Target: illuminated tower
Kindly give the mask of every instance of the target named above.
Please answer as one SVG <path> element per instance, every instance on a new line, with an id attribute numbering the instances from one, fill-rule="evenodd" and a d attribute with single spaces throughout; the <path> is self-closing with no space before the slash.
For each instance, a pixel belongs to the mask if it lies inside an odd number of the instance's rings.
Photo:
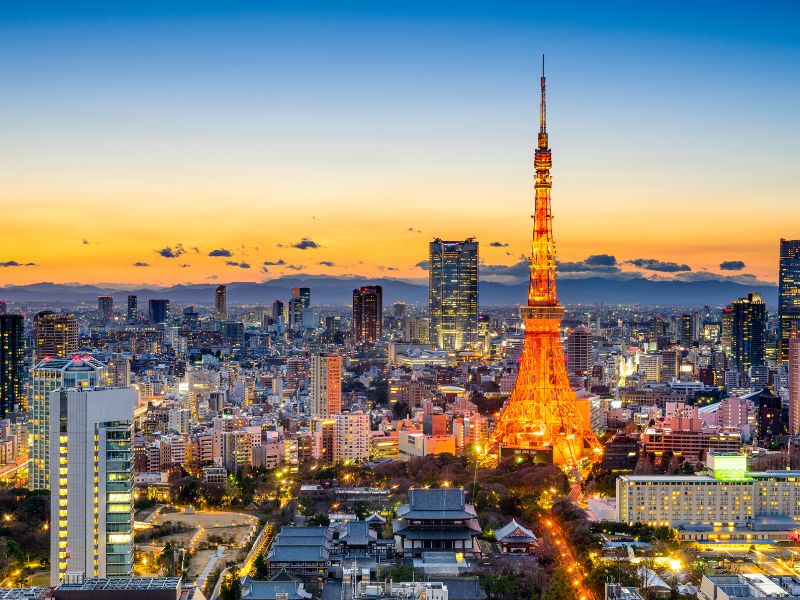
<path id="1" fill-rule="evenodd" d="M 590 428 L 588 400 L 577 399 L 570 385 L 560 338 L 560 324 L 564 309 L 559 303 L 556 292 L 556 259 L 552 228 L 550 168 L 552 164 L 546 127 L 545 78 L 543 71 L 541 83 L 540 129 L 535 157 L 535 207 L 528 301 L 521 311 L 525 329 L 523 348 L 515 387 L 491 434 L 483 454 L 485 462 L 495 462 L 504 456 L 527 455 L 536 461 L 549 462 L 576 469 L 585 457 L 590 461 L 599 460 L 603 448 Z"/>
<path id="2" fill-rule="evenodd" d="M 778 322 L 779 350 L 778 358 L 780 364 L 785 364 L 789 359 L 789 340 L 794 330 L 800 330 L 800 240 L 790 240 L 780 239 L 779 285 L 779 318 Z"/>
<path id="3" fill-rule="evenodd" d="M 220 285 L 216 287 L 215 294 L 215 316 L 219 319 L 226 319 L 228 314 L 227 309 L 227 285 Z"/>
<path id="4" fill-rule="evenodd" d="M 477 343 L 478 333 L 478 242 L 471 238 L 464 241 L 444 241 L 438 238 L 429 243 L 429 295 L 430 341 L 439 348 L 457 351 L 471 347 Z"/>
<path id="5" fill-rule="evenodd" d="M 354 339 L 356 343 L 368 342 L 373 343 L 378 341 L 382 335 L 382 286 L 364 286 L 353 290 L 353 316 L 352 320 Z"/>

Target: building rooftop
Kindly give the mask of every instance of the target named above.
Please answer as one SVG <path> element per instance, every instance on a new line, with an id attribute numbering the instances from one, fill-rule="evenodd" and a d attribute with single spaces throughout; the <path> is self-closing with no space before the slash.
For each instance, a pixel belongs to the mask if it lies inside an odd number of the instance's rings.
<path id="1" fill-rule="evenodd" d="M 0 588 L 0 600 L 25 600 L 38 598 L 45 590 L 45 588 L 35 587 L 28 588 Z"/>
<path id="2" fill-rule="evenodd" d="M 152 578 L 144 577 L 134 577 L 132 578 L 87 578 L 79 583 L 62 583 L 56 587 L 56 591 L 81 591 L 104 590 L 166 590 L 173 589 L 177 591 L 181 585 L 181 577 L 156 577 Z"/>

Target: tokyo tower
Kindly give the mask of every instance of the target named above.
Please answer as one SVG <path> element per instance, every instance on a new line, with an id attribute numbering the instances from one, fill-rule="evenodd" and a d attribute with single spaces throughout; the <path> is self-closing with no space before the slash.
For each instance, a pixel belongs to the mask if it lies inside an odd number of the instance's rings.
<path id="1" fill-rule="evenodd" d="M 551 155 L 546 127 L 546 109 L 544 63 L 543 56 L 541 84 L 540 128 L 534 162 L 535 172 L 535 207 L 529 287 L 527 305 L 520 308 L 524 324 L 524 343 L 517 377 L 511 397 L 504 407 L 483 451 L 484 462 L 495 463 L 505 456 L 527 456 L 538 462 L 550 462 L 576 471 L 586 460 L 593 463 L 602 455 L 602 446 L 590 428 L 588 400 L 577 399 L 570 385 L 561 344 L 560 325 L 564 309 L 559 303 L 556 292 L 556 261 L 552 225 L 551 198 Z"/>

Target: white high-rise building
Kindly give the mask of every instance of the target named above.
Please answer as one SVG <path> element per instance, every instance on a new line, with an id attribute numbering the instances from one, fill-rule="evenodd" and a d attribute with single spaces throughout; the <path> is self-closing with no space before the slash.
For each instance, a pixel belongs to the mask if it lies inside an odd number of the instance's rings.
<path id="1" fill-rule="evenodd" d="M 50 395 L 52 391 L 62 388 L 71 388 L 89 389 L 105 385 L 108 377 L 106 366 L 95 358 L 45 358 L 32 371 L 32 384 L 29 417 L 29 487 L 33 490 L 48 489 L 50 481 L 49 457 L 50 453 Z"/>
<path id="2" fill-rule="evenodd" d="M 132 445 L 135 393 L 133 388 L 87 388 L 73 387 L 51 391 L 49 421 L 53 439 L 50 445 L 51 533 L 51 585 L 57 585 L 68 571 L 84 572 L 87 577 L 130 577 L 133 573 L 132 535 L 133 531 L 133 482 Z"/>
<path id="3" fill-rule="evenodd" d="M 342 357 L 336 354 L 316 353 L 312 355 L 310 395 L 310 413 L 313 418 L 328 418 L 337 413 L 341 412 L 342 396 L 341 390 L 342 372 Z"/>
<path id="4" fill-rule="evenodd" d="M 361 412 L 341 413 L 331 416 L 335 420 L 334 451 L 334 462 L 339 463 L 347 461 L 358 463 L 368 460 L 370 447 L 370 420 L 368 414 Z"/>

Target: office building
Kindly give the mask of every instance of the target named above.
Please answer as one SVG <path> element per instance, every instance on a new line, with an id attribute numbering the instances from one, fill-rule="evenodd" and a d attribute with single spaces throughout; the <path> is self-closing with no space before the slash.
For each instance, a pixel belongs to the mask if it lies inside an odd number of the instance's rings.
<path id="1" fill-rule="evenodd" d="M 76 358 L 72 359 L 58 358 L 46 358 L 33 368 L 29 415 L 29 450 L 30 454 L 29 467 L 29 486 L 31 490 L 47 489 L 50 481 L 49 459 L 51 434 L 50 425 L 50 393 L 61 388 L 72 389 L 89 389 L 97 387 L 105 387 L 108 380 L 107 368 L 104 364 L 92 358 Z"/>
<path id="2" fill-rule="evenodd" d="M 221 434 L 221 452 L 223 464 L 229 473 L 237 473 L 240 468 L 252 466 L 252 452 L 253 446 L 252 437 L 249 433 L 242 431 L 223 431 Z"/>
<path id="3" fill-rule="evenodd" d="M 274 325 L 279 325 L 282 319 L 285 319 L 284 310 L 284 303 L 279 300 L 275 300 L 272 304 L 272 317 Z"/>
<path id="4" fill-rule="evenodd" d="M 5 301 L 1 300 L 0 301 L 0 315 L 5 315 L 7 312 L 7 305 Z"/>
<path id="5" fill-rule="evenodd" d="M 800 332 L 800 240 L 789 240 L 781 239 L 780 244 L 779 275 L 778 335 L 779 339 L 779 363 L 784 365 L 789 359 L 789 339 L 794 329 Z"/>
<path id="6" fill-rule="evenodd" d="M 116 355 L 107 362 L 108 382 L 108 387 L 120 388 L 129 387 L 131 384 L 131 375 L 130 360 L 127 356 Z"/>
<path id="7" fill-rule="evenodd" d="M 327 353 L 316 353 L 312 355 L 311 368 L 310 399 L 310 413 L 313 418 L 328 418 L 333 415 L 341 412 L 342 396 L 341 384 L 342 380 L 342 359 L 340 355 Z"/>
<path id="8" fill-rule="evenodd" d="M 347 462 L 360 463 L 369 459 L 370 443 L 370 421 L 369 414 L 361 412 L 352 413 L 337 413 L 332 416 L 335 422 L 334 451 L 334 462 L 339 463 Z"/>
<path id="9" fill-rule="evenodd" d="M 155 324 L 162 323 L 168 320 L 170 315 L 170 304 L 168 299 L 150 299 L 148 302 L 148 315 L 151 322 Z"/>
<path id="10" fill-rule="evenodd" d="M 16 314 L 0 314 L 0 419 L 4 419 L 7 414 L 25 406 L 24 395 L 25 391 L 24 382 L 24 337 L 23 316 Z"/>
<path id="11" fill-rule="evenodd" d="M 662 362 L 662 358 L 661 354 L 644 354 L 639 356 L 638 370 L 641 383 L 650 383 L 659 382 L 661 378 Z"/>
<path id="12" fill-rule="evenodd" d="M 128 295 L 127 300 L 127 322 L 131 324 L 135 323 L 138 319 L 138 299 L 136 295 Z"/>
<path id="13" fill-rule="evenodd" d="M 681 314 L 678 320 L 678 343 L 685 348 L 690 348 L 693 344 L 695 337 L 694 332 L 695 320 L 693 314 Z"/>
<path id="14" fill-rule="evenodd" d="M 576 375 L 587 376 L 593 363 L 592 356 L 592 337 L 588 328 L 584 326 L 579 326 L 572 330 L 567 337 L 566 350 L 567 367 L 570 373 Z"/>
<path id="15" fill-rule="evenodd" d="M 353 337 L 355 343 L 375 343 L 382 337 L 382 286 L 365 286 L 353 290 L 353 313 L 352 317 Z"/>
<path id="16" fill-rule="evenodd" d="M 429 296 L 430 342 L 442 350 L 460 350 L 475 346 L 478 340 L 478 242 L 471 238 L 464 241 L 444 241 L 438 238 L 429 243 Z"/>
<path id="17" fill-rule="evenodd" d="M 310 288 L 302 287 L 292 288 L 292 296 L 289 305 L 289 326 L 294 329 L 300 329 L 303 325 L 303 319 L 304 313 L 310 306 L 310 297 L 311 293 Z"/>
<path id="18" fill-rule="evenodd" d="M 42 311 L 35 316 L 33 322 L 34 356 L 34 363 L 47 357 L 54 358 L 68 358 L 78 351 L 78 324 L 74 315 L 66 314 L 57 314 L 51 311 Z"/>
<path id="19" fill-rule="evenodd" d="M 782 402 L 781 397 L 771 392 L 771 390 L 765 387 L 760 392 L 746 396 L 753 402 L 755 412 L 756 438 L 766 447 L 770 446 L 774 438 L 785 435 L 786 431 L 781 417 L 782 407 Z"/>
<path id="20" fill-rule="evenodd" d="M 681 540 L 698 542 L 713 540 L 749 545 L 759 540 L 788 540 L 796 528 L 796 520 L 800 518 L 800 472 L 779 470 L 762 472 L 748 472 L 746 455 L 733 454 L 709 454 L 707 462 L 709 475 L 620 475 L 616 482 L 616 520 L 630 524 L 638 522 L 652 526 L 668 526 L 676 529 Z"/>
<path id="21" fill-rule="evenodd" d="M 740 372 L 745 372 L 753 365 L 760 366 L 764 364 L 766 353 L 765 343 L 767 318 L 766 305 L 759 293 L 750 293 L 746 298 L 742 298 L 731 303 L 730 307 L 732 311 L 731 334 L 731 355 L 733 367 Z"/>
<path id="22" fill-rule="evenodd" d="M 130 577 L 133 573 L 133 480 L 132 445 L 134 410 L 134 389 L 65 387 L 50 393 L 49 427 L 53 434 L 49 455 L 51 500 L 51 585 L 57 585 L 68 572 L 82 572 L 91 577 Z"/>
<path id="23" fill-rule="evenodd" d="M 215 317 L 218 319 L 226 319 L 228 314 L 227 307 L 227 285 L 220 285 L 216 287 L 215 294 Z"/>
<path id="24" fill-rule="evenodd" d="M 113 314 L 113 296 L 102 295 L 97 297 L 98 303 L 98 313 L 101 320 L 104 324 L 108 324 L 112 320 Z"/>
<path id="25" fill-rule="evenodd" d="M 800 435 L 800 332 L 796 332 L 788 339 L 788 364 L 789 414 L 789 431 L 790 435 Z"/>

